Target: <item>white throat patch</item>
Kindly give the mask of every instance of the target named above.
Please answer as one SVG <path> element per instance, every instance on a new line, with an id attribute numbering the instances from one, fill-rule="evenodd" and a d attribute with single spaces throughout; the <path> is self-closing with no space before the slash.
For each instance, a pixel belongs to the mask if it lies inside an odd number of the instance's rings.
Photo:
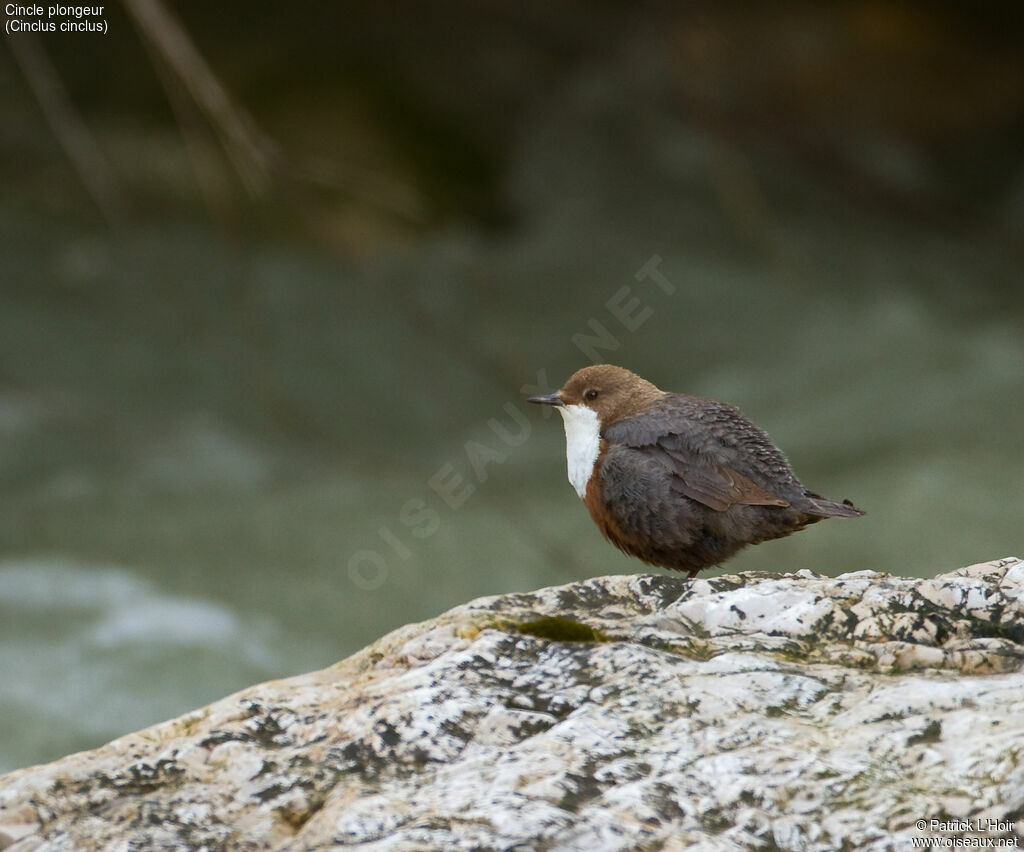
<path id="1" fill-rule="evenodd" d="M 572 405 L 559 406 L 557 410 L 563 418 L 566 437 L 566 448 L 568 479 L 581 499 L 585 497 L 587 486 L 600 450 L 600 425 L 596 412 L 585 406 L 576 404 Z"/>

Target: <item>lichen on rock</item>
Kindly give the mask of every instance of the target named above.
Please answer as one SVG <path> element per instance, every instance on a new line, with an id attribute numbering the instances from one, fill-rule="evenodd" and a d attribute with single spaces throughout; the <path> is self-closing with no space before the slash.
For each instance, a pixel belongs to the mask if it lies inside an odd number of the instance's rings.
<path id="1" fill-rule="evenodd" d="M 116 740 L 105 747 L 0 777 L 0 848 L 15 852 L 79 849 L 528 849 L 591 850 L 768 848 L 801 850 L 909 848 L 920 821 L 966 819 L 979 832 L 990 818 L 1005 836 L 1020 835 L 1024 801 L 1024 674 L 1024 561 L 1011 558 L 976 565 L 923 581 L 866 571 L 830 578 L 804 571 L 782 575 L 745 573 L 691 581 L 675 576 L 604 576 L 560 587 L 475 600 L 429 621 L 401 628 L 341 663 L 318 672 L 256 686 L 185 716 Z"/>

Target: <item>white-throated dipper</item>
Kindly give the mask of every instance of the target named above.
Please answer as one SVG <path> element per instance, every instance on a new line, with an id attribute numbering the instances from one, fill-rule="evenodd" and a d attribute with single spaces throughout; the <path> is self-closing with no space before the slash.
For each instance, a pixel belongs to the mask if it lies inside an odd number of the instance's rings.
<path id="1" fill-rule="evenodd" d="M 610 364 L 581 368 L 555 393 L 527 398 L 529 402 L 556 406 L 564 421 L 569 479 L 604 536 L 624 552 L 655 566 L 695 573 L 726 560 L 747 545 L 783 537 L 828 517 L 855 517 L 865 514 L 848 501 L 834 502 L 806 489 L 794 474 L 785 456 L 760 428 L 748 420 L 732 405 L 699 397 L 665 392 L 628 370 Z"/>

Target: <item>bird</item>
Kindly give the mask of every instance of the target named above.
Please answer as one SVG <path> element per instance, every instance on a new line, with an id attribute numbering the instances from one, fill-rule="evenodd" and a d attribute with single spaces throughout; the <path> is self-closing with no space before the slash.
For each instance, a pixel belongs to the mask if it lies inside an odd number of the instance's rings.
<path id="1" fill-rule="evenodd" d="M 604 537 L 623 552 L 653 566 L 687 572 L 691 579 L 704 569 L 721 564 L 747 546 L 787 536 L 828 517 L 851 518 L 867 514 L 847 500 L 835 502 L 805 488 L 782 453 L 763 430 L 750 421 L 732 404 L 690 395 L 666 392 L 627 369 L 605 363 L 579 369 L 555 393 L 528 397 L 528 402 L 556 407 L 564 422 L 568 478 Z"/>

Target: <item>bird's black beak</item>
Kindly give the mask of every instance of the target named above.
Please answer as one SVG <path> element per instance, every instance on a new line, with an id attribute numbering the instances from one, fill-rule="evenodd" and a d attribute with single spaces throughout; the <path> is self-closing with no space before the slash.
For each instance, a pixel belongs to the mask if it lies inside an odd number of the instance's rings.
<path id="1" fill-rule="evenodd" d="M 527 401 L 531 403 L 556 406 L 561 406 L 564 404 L 557 391 L 552 394 L 528 397 Z"/>

